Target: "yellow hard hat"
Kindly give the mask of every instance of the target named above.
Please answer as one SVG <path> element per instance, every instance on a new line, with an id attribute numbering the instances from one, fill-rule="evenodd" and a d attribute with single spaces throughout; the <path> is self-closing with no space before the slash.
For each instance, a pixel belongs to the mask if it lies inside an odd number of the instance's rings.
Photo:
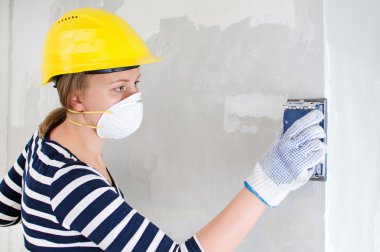
<path id="1" fill-rule="evenodd" d="M 68 12 L 53 24 L 46 36 L 43 52 L 42 69 L 42 85 L 53 81 L 53 77 L 64 74 L 107 69 L 128 69 L 123 67 L 129 67 L 156 62 L 162 60 L 158 57 L 152 55 L 144 42 L 130 25 L 120 17 L 110 12 L 98 9 L 90 8 L 80 8 Z"/>

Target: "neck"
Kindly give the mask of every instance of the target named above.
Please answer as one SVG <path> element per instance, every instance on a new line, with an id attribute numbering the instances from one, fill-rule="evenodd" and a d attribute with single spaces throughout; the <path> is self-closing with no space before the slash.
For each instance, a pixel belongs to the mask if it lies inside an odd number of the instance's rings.
<path id="1" fill-rule="evenodd" d="M 79 126 L 69 122 L 68 117 L 65 121 L 54 129 L 52 130 L 50 138 L 55 141 L 56 141 L 68 149 L 82 161 L 86 163 L 95 167 L 103 165 L 102 153 L 102 149 L 105 142 L 105 139 L 100 138 L 97 134 L 95 129 L 84 126 Z"/>

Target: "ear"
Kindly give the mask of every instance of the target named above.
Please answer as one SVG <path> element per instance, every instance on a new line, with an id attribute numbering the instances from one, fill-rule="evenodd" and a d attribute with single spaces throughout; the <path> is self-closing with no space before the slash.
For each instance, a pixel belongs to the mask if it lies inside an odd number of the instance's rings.
<path id="1" fill-rule="evenodd" d="M 76 111 L 83 112 L 85 110 L 84 106 L 82 102 L 82 96 L 80 91 L 75 91 L 70 95 L 69 100 L 69 104 L 72 109 Z"/>

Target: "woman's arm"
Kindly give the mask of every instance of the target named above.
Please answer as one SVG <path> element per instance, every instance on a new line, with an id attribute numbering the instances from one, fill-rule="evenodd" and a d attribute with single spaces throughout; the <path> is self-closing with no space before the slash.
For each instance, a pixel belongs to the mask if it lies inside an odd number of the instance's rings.
<path id="1" fill-rule="evenodd" d="M 275 207 L 287 196 L 289 192 L 295 190 L 305 184 L 310 178 L 314 172 L 314 167 L 324 159 L 326 151 L 326 145 L 319 140 L 326 136 L 324 130 L 318 123 L 325 117 L 320 111 L 316 110 L 309 113 L 297 121 L 285 132 L 281 131 L 276 140 L 260 161 L 256 165 L 252 174 L 248 177 L 244 183 L 245 186 L 224 210 L 207 225 L 197 233 L 197 237 L 202 246 L 207 252 L 220 251 L 233 251 L 250 230 L 262 214 L 267 206 Z"/>
<path id="2" fill-rule="evenodd" d="M 215 218 L 199 231 L 196 235 L 203 248 L 206 252 L 233 251 L 252 228 L 267 207 L 264 203 L 247 189 L 244 187 L 226 207 L 223 211 L 218 214 Z"/>
<path id="3" fill-rule="evenodd" d="M 22 188 L 22 179 L 26 163 L 28 152 L 29 147 L 36 138 L 37 135 L 36 132 L 28 142 L 23 150 L 11 168 L 9 169 L 0 183 L 0 226 L 3 227 L 15 225 L 21 223 L 21 210 Z"/>
<path id="4" fill-rule="evenodd" d="M 20 223 L 21 218 L 20 214 L 21 204 L 21 199 L 22 177 L 26 158 L 26 154 L 25 149 L 20 155 L 17 160 L 14 164 L 8 171 L 4 178 L 0 183 L 0 226 L 9 226 L 14 225 Z"/>

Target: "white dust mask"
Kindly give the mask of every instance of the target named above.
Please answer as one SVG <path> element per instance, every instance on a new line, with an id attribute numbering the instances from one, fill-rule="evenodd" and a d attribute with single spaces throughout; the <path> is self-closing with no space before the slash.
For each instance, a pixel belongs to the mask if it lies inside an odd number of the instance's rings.
<path id="1" fill-rule="evenodd" d="M 113 113 L 103 113 L 99 120 L 97 124 L 97 133 L 99 137 L 103 138 L 118 139 L 126 137 L 135 132 L 140 126 L 142 121 L 143 113 L 143 105 L 141 99 L 141 92 L 138 92 L 115 104 L 109 109 Z"/>
<path id="2" fill-rule="evenodd" d="M 97 134 L 100 138 L 119 139 L 124 138 L 130 135 L 136 131 L 140 126 L 142 121 L 143 113 L 143 105 L 141 99 L 141 91 L 134 94 L 115 104 L 106 111 L 88 111 L 80 112 L 69 110 L 67 111 L 74 113 L 103 113 L 99 120 L 96 126 L 81 124 L 71 120 L 69 121 L 77 125 L 86 126 L 96 128 Z"/>

